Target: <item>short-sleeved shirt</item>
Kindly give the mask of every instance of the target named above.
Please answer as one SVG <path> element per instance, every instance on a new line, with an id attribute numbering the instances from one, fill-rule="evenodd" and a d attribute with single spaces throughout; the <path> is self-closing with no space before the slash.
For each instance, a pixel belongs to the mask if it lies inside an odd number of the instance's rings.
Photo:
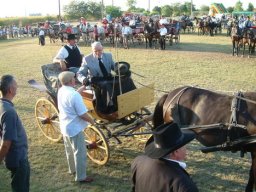
<path id="1" fill-rule="evenodd" d="M 62 46 L 62 48 L 60 49 L 55 57 L 55 59 L 60 59 L 65 60 L 68 56 L 69 55 L 68 50 L 64 47 L 66 46 Z M 66 45 L 71 49 L 74 47 L 68 44 Z M 80 54 L 81 52 L 78 46 L 75 47 L 79 50 Z"/>
<path id="2" fill-rule="evenodd" d="M 19 166 L 19 162 L 24 160 L 27 158 L 28 152 L 27 136 L 23 125 L 16 111 L 12 102 L 8 100 L 0 98 L 0 137 L 3 141 L 7 140 L 11 141 L 11 145 L 9 150 L 5 158 L 5 161 L 6 167 L 10 168 L 14 168 Z"/>
<path id="3" fill-rule="evenodd" d="M 58 105 L 59 111 L 60 125 L 61 133 L 65 136 L 72 137 L 76 135 L 82 131 L 87 127 L 87 122 L 81 118 L 79 117 L 84 114 L 88 111 L 84 103 L 81 95 L 73 88 L 69 86 L 63 86 L 59 89 L 58 94 Z"/>

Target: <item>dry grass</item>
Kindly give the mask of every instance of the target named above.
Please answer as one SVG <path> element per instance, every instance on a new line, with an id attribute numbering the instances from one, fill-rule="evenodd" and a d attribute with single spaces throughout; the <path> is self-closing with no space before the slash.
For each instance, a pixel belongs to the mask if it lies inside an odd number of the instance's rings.
<path id="1" fill-rule="evenodd" d="M 38 98 L 46 95 L 29 87 L 27 80 L 32 79 L 42 82 L 40 66 L 51 62 L 61 45 L 57 43 L 50 45 L 48 41 L 45 47 L 38 46 L 38 39 L 27 39 L 15 41 L 0 41 L 0 75 L 7 74 L 12 74 L 16 76 L 19 86 L 18 94 L 14 101 L 18 112 L 26 128 L 29 140 L 29 156 L 31 164 L 31 192 L 50 191 L 94 191 L 123 192 L 130 191 L 130 163 L 135 156 L 142 152 L 144 144 L 132 138 L 121 138 L 124 144 L 118 145 L 113 141 L 110 142 L 111 154 L 109 163 L 105 166 L 101 167 L 94 164 L 88 160 L 88 174 L 95 178 L 95 182 L 89 185 L 78 185 L 73 182 L 73 177 L 67 173 L 67 166 L 63 144 L 52 143 L 43 136 L 37 127 L 34 116 L 34 107 Z M 183 85 L 196 85 L 213 90 L 224 91 L 228 93 L 239 90 L 246 90 L 255 91 L 256 80 L 255 76 L 256 66 L 255 58 L 249 58 L 231 57 L 231 42 L 229 37 L 222 36 L 212 37 L 199 37 L 195 35 L 181 35 L 181 44 L 170 47 L 165 51 L 145 49 L 137 45 L 128 50 L 116 49 L 106 46 L 105 51 L 112 52 L 116 60 L 129 62 L 133 71 L 147 77 L 143 78 L 133 75 L 134 82 L 146 84 L 154 81 L 156 89 L 167 91 Z M 190 153 L 188 159 L 188 170 L 201 191 L 243 191 L 248 179 L 250 160 L 249 153 L 243 159 L 237 154 L 220 152 L 204 154 L 199 151 L 201 145 L 194 141 L 189 145 Z M 3 165 L 0 165 L 0 191 L 9 191 L 10 175 Z M 160 91 L 155 91 L 155 102 L 148 106 L 152 111 L 156 101 L 164 93 Z M 82 53 L 86 54 L 90 53 L 90 48 L 81 46 Z"/>

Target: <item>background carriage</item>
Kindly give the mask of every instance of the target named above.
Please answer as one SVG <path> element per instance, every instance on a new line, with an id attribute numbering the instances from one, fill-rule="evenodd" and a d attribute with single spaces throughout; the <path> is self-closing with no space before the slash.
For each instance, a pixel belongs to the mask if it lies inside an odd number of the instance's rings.
<path id="1" fill-rule="evenodd" d="M 86 140 L 86 144 L 95 146 L 92 148 L 87 150 L 88 157 L 94 162 L 100 165 L 104 165 L 108 162 L 110 153 L 108 143 L 110 139 L 115 139 L 117 143 L 121 143 L 119 136 L 136 136 L 140 139 L 148 138 L 148 134 L 151 134 L 151 130 L 152 126 L 151 121 L 151 113 L 145 106 L 153 102 L 154 98 L 153 85 L 147 85 L 149 86 L 139 88 L 129 92 L 117 96 L 118 109 L 114 114 L 106 114 L 104 115 L 96 111 L 95 106 L 95 99 L 93 90 L 86 90 L 81 93 L 85 104 L 90 114 L 95 120 L 96 126 L 89 125 L 84 131 Z M 43 97 L 38 99 L 35 105 L 35 115 L 38 126 L 44 135 L 50 140 L 58 143 L 62 138 L 59 125 L 59 118 L 57 104 L 57 92 L 60 85 L 57 77 L 60 72 L 60 68 L 58 64 L 48 64 L 41 67 L 45 85 L 40 85 L 34 80 L 30 80 L 29 83 L 33 87 L 47 93 L 49 97 Z"/>

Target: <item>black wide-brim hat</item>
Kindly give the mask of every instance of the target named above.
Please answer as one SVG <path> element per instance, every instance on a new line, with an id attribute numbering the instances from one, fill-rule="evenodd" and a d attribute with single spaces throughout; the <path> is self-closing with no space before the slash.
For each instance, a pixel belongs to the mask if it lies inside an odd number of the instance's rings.
<path id="1" fill-rule="evenodd" d="M 117 62 L 115 64 L 115 69 L 117 70 L 115 70 L 118 75 L 118 67 L 119 69 L 120 75 L 127 75 L 130 71 L 130 64 L 126 62 L 122 61 Z"/>
<path id="2" fill-rule="evenodd" d="M 67 40 L 75 40 L 76 39 L 75 34 L 68 34 Z"/>
<path id="3" fill-rule="evenodd" d="M 154 159 L 158 159 L 166 156 L 172 152 L 180 148 L 185 145 L 191 141 L 195 138 L 195 135 L 193 131 L 188 130 L 184 131 L 180 129 L 178 125 L 172 122 L 170 123 L 163 124 L 157 127 L 153 132 L 153 134 L 148 140 L 145 147 L 145 154 L 150 157 Z"/>

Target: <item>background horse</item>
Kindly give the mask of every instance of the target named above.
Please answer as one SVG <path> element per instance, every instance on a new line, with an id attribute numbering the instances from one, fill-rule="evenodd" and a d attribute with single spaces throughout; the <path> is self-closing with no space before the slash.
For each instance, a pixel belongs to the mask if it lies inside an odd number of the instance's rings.
<path id="1" fill-rule="evenodd" d="M 144 25 L 144 30 L 143 28 L 145 38 L 146 48 L 149 43 L 149 47 L 152 48 L 152 44 L 154 44 L 154 48 L 156 48 L 156 44 L 158 39 L 160 39 L 160 33 L 158 31 L 159 27 L 158 22 L 152 23 L 145 22 Z"/>
<path id="2" fill-rule="evenodd" d="M 155 108 L 153 119 L 154 127 L 156 127 L 166 122 L 172 121 L 178 123 L 182 129 L 193 124 L 193 130 L 196 134 L 196 139 L 205 146 L 205 152 L 210 152 L 222 150 L 235 152 L 236 151 L 247 152 L 251 152 L 252 162 L 250 173 L 250 177 L 246 188 L 246 192 L 252 192 L 255 185 L 256 173 L 256 143 L 255 136 L 251 136 L 256 134 L 256 92 L 245 92 L 233 97 L 203 89 L 192 87 L 182 87 L 174 90 L 160 98 Z"/>
<path id="3" fill-rule="evenodd" d="M 248 45 L 248 59 L 253 52 L 254 52 L 255 46 L 256 38 L 254 34 L 253 30 L 248 29 L 244 29 L 243 35 L 242 38 L 243 52 L 242 57 L 244 57 L 245 49 L 246 45 Z"/>
<path id="4" fill-rule="evenodd" d="M 235 52 L 237 57 L 238 56 L 239 48 L 242 38 L 243 37 L 239 34 L 238 30 L 237 25 L 234 25 L 232 28 L 231 32 L 232 48 L 232 53 L 233 57 Z"/>

